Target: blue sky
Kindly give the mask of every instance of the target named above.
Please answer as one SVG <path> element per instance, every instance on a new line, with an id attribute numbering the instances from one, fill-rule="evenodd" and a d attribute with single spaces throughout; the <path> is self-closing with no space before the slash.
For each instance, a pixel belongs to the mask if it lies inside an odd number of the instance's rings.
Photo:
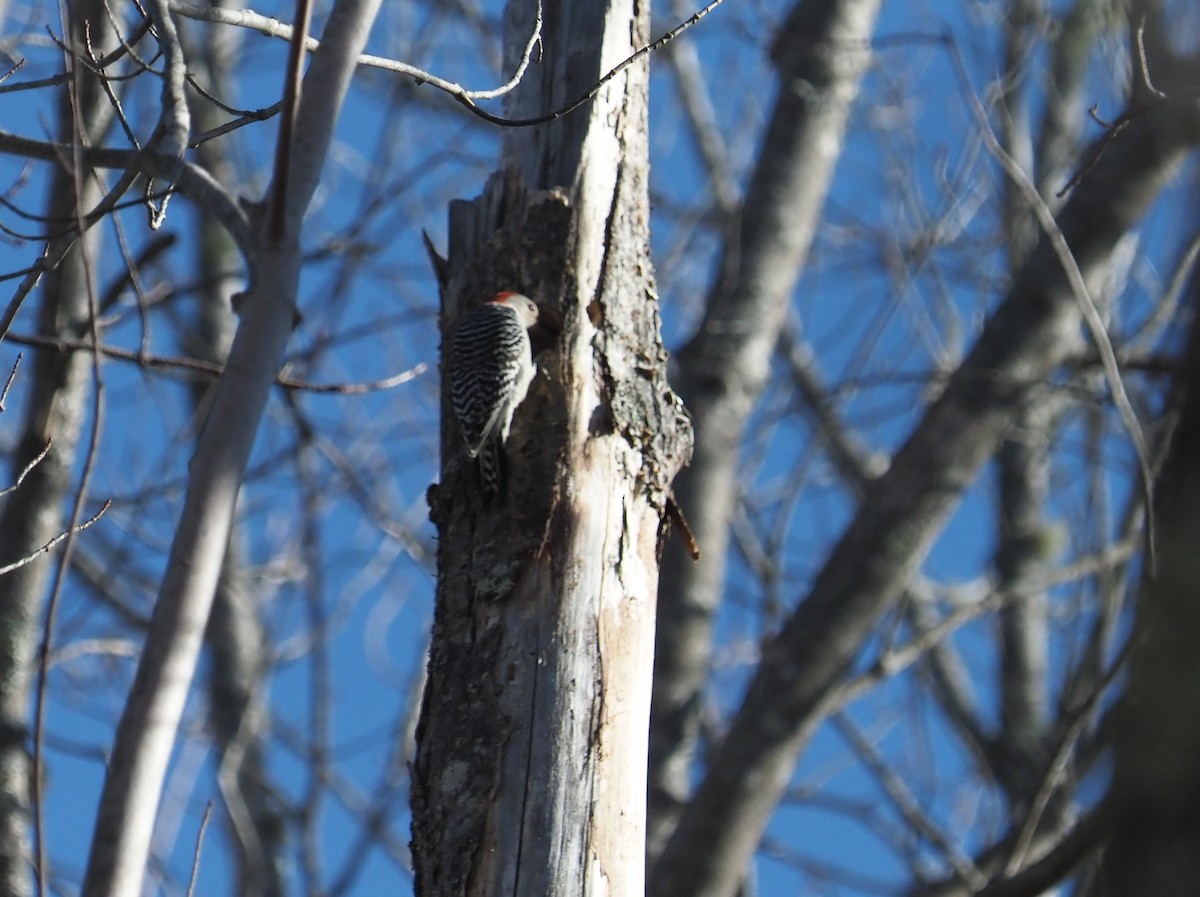
<path id="1" fill-rule="evenodd" d="M 917 39 L 882 51 L 864 89 L 809 267 L 796 292 L 794 310 L 829 382 L 841 388 L 844 413 L 881 452 L 896 448 L 912 427 L 925 393 L 921 382 L 940 353 L 951 360 L 970 346 L 980 320 L 1001 296 L 1006 272 L 993 236 L 998 170 L 970 139 L 969 113 L 943 49 Z M 300 304 L 304 318 L 289 347 L 294 374 L 320 382 L 368 381 L 426 362 L 429 372 L 394 391 L 351 397 L 300 393 L 294 402 L 331 449 L 310 449 L 305 462 L 326 474 L 342 450 L 390 522 L 410 527 L 426 550 L 433 546 L 422 493 L 437 473 L 436 293 L 420 242 L 422 229 L 444 247 L 446 201 L 476 195 L 495 160 L 496 133 L 470 124 L 450 100 L 377 71 L 364 71 L 348 103 L 305 237 L 314 258 L 303 277 Z M 374 788 L 392 752 L 396 721 L 419 673 L 432 602 L 432 561 L 386 536 L 346 489 L 298 493 L 290 452 L 296 435 L 292 409 L 275 397 L 258 442 L 240 517 L 269 629 L 283 649 L 269 688 L 272 710 L 283 734 L 274 739 L 269 768 L 283 792 L 296 799 L 308 785 L 304 764 L 287 744 L 286 730 L 308 728 L 313 694 L 313 656 L 304 650 L 314 581 L 332 630 L 327 657 L 337 773 L 366 793 Z M 175 378 L 110 361 L 104 365 L 109 416 L 91 500 L 115 499 L 99 545 L 124 546 L 143 581 L 156 581 L 180 500 L 192 413 Z M 49 719 L 48 835 L 57 872 L 74 882 L 81 874 L 103 765 L 136 641 L 114 655 L 83 655 L 55 667 Z M 717 260 L 718 238 L 711 227 L 690 225 L 686 211 L 703 205 L 708 187 L 664 61 L 652 60 L 652 180 L 654 245 L 668 346 L 677 349 L 695 323 Z M 747 564 L 735 554 L 729 573 L 731 599 L 722 611 L 718 656 L 726 659 L 712 691 L 716 707 L 732 709 L 750 669 L 745 651 L 761 635 L 767 598 L 795 604 L 852 512 L 849 496 L 817 463 L 797 508 L 762 500 L 764 518 L 782 514 L 787 563 L 775 595 L 763 595 Z M 741 185 L 775 89 L 763 40 L 787 7 L 778 0 L 730 0 L 688 33 L 709 70 L 713 105 Z M 387 3 L 370 50 L 403 57 L 474 88 L 496 83 L 497 42 L 445 23 L 424 4 Z M 907 686 L 888 685 L 853 706 L 849 714 L 865 728 L 878 727 L 883 750 L 903 769 L 934 760 L 924 774 L 946 786 L 970 765 L 929 705 Z M 906 871 L 872 833 L 808 799 L 780 811 L 768 836 L 874 880 L 901 882 Z M 997 76 L 997 4 L 885 3 L 877 33 L 952 34 L 967 60 L 976 92 Z M 168 862 L 177 881 L 187 877 L 201 812 L 213 795 L 213 760 L 201 731 L 204 695 L 196 693 L 187 716 L 191 736 L 179 748 L 162 823 L 171 834 Z M 994 547 L 993 486 L 986 474 L 970 492 L 925 566 L 928 577 L 953 583 L 980 576 Z M 772 422 L 794 410 L 794 396 L 773 386 L 756 415 L 747 456 L 755 460 L 753 493 L 769 497 L 809 453 L 807 427 Z M 826 727 L 802 758 L 796 783 L 822 782 L 842 798 L 879 802 L 869 777 L 848 762 L 843 739 Z M 1135 299 L 1161 281 L 1193 184 L 1184 181 L 1148 221 L 1132 278 Z M 926 226 L 897 212 L 901 194 L 928 218 L 962 222 L 962 239 L 935 250 L 904 287 L 884 272 L 885 252 Z M 284 44 L 247 34 L 248 65 L 238 81 L 238 106 L 267 106 L 276 96 Z M 86 637 L 134 638 L 76 586 L 65 595 L 56 642 L 61 648 Z M 324 881 L 338 876 L 360 814 L 327 796 L 320 829 Z M 244 129 L 230 143 L 251 191 L 262 188 L 276 127 L 273 121 Z M 3 95 L 7 126 L 36 138 L 54 130 L 47 92 Z M 350 893 L 408 893 L 405 875 L 381 850 L 371 850 Z M 213 824 L 201 859 L 200 893 L 229 893 L 224 831 Z M 193 212 L 176 199 L 167 223 L 181 238 L 165 264 L 184 282 L 194 276 L 188 241 L 194 230 Z M 814 880 L 771 858 L 758 861 L 762 895 L 805 893 Z M 994 661 L 988 621 L 964 629 L 958 642 L 984 682 Z M 316 504 L 322 568 L 297 573 L 306 499 Z M 132 296 L 123 297 L 106 341 L 136 347 L 142 328 Z M 0 242 L 0 271 L 17 270 L 32 262 L 35 243 Z M 10 412 L 0 418 L 0 447 L 10 452 L 19 428 L 23 384 L 18 380 Z M 178 353 L 172 320 L 150 315 L 152 352 Z M 35 212 L 45 189 L 44 166 L 35 166 L 14 201 Z M 17 78 L 34 78 L 55 70 L 54 54 L 42 46 Z M 894 724 L 904 712 L 922 716 L 923 745 Z M 404 791 L 391 811 L 396 839 L 408 840 Z M 957 330 L 919 319 L 940 305 L 957 316 Z M 20 160 L 0 156 L 0 190 L 19 176 Z M 357 240 L 368 250 L 352 262 L 325 247 Z M 122 217 L 135 242 L 146 238 L 143 216 L 135 209 Z M 1104 447 L 1127 465 L 1127 443 L 1115 429 Z M 1104 114 L 1116 108 L 1097 70 L 1095 100 Z M 154 103 L 148 90 L 130 105 L 140 123 Z M 1056 500 L 1064 517 L 1084 500 L 1067 490 Z M 34 304 L 29 302 L 13 331 L 32 333 Z M 661 4 L 654 9 L 656 29 L 679 19 Z M 1111 502 L 1119 508 L 1129 483 L 1117 474 Z M 141 501 L 164 481 L 175 485 L 162 500 Z M 344 337 L 338 348 L 307 362 L 330 337 Z M 28 233 L 37 225 L 6 214 L 3 223 Z M 0 369 L 8 370 L 17 350 L 0 345 Z M 145 612 L 148 594 L 131 589 L 128 600 Z M 500 6 L 492 1 L 480 15 L 493 20 Z M 26 34 L 37 38 L 43 22 L 31 20 Z M 286 6 L 258 9 L 289 19 Z M 939 795 L 934 810 L 954 815 Z M 185 300 L 171 315 L 191 314 Z"/>

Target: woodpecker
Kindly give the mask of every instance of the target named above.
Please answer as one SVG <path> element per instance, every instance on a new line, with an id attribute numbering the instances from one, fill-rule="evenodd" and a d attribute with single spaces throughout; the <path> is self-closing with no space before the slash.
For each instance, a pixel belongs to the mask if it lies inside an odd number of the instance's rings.
<path id="1" fill-rule="evenodd" d="M 537 323 L 540 309 L 534 301 L 519 293 L 506 291 L 495 294 L 491 300 L 466 315 L 454 333 L 449 366 L 451 402 L 471 458 L 478 458 L 482 490 L 489 500 L 499 497 L 503 489 L 504 450 L 516 408 L 524 400 L 534 372 L 528 329 Z"/>

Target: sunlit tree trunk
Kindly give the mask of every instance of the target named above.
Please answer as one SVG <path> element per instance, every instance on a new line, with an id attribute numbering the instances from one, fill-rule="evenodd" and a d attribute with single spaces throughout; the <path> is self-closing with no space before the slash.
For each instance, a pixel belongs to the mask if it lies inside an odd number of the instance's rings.
<path id="1" fill-rule="evenodd" d="M 502 166 L 479 199 L 451 207 L 449 257 L 443 287 L 443 344 L 463 311 L 499 289 L 519 289 L 540 300 L 562 329 L 539 356 L 540 373 L 517 417 L 509 447 L 509 485 L 503 507 L 483 507 L 454 423 L 444 413 L 442 482 L 429 493 L 432 515 L 440 533 L 437 607 L 413 785 L 416 891 L 423 895 L 643 895 L 645 768 L 658 562 L 669 482 L 689 449 L 690 429 L 666 382 L 657 303 L 648 250 L 646 67 L 640 62 L 616 77 L 589 105 L 553 124 L 506 133 Z M 648 7 L 623 0 L 603 4 L 565 0 L 545 7 L 544 55 L 509 103 L 508 114 L 524 117 L 551 111 L 579 95 L 646 41 Z M 508 8 L 509 63 L 514 66 L 532 28 L 534 3 L 518 2 Z"/>
<path id="2" fill-rule="evenodd" d="M 225 553 L 206 633 L 207 649 L 213 659 L 208 668 L 209 714 L 219 757 L 219 782 L 239 865 L 237 890 L 240 897 L 280 897 L 285 873 L 281 867 L 285 826 L 263 757 L 270 718 L 264 696 L 269 665 L 269 638 L 260 618 L 259 597 L 246 570 L 245 534 L 236 525 Z M 236 329 L 232 297 L 244 285 L 243 266 L 236 244 L 213 218 L 197 214 L 196 269 L 200 282 L 192 328 L 183 348 L 188 355 L 219 364 L 226 358 Z M 241 49 L 241 35 L 233 29 L 203 29 L 189 48 L 189 66 L 195 78 L 211 93 L 229 98 Z M 238 179 L 225 142 L 208 140 L 195 150 L 199 161 L 223 183 L 233 185 Z M 222 111 L 197 95 L 190 96 L 195 129 L 202 133 L 221 124 Z M 197 415 L 202 415 L 213 385 L 202 380 L 191 389 Z"/>

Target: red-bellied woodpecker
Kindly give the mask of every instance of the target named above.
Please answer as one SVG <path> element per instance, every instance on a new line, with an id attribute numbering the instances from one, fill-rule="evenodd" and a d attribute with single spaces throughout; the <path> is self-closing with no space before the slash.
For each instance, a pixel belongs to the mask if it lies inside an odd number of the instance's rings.
<path id="1" fill-rule="evenodd" d="M 488 302 L 468 314 L 458 326 L 453 338 L 450 360 L 450 390 L 451 402 L 471 457 L 478 458 L 481 486 L 486 497 L 493 499 L 501 495 L 503 488 L 504 447 L 508 438 L 515 410 L 525 397 L 534 373 L 528 329 L 538 322 L 539 306 L 526 296 L 513 292 L 499 292 Z"/>

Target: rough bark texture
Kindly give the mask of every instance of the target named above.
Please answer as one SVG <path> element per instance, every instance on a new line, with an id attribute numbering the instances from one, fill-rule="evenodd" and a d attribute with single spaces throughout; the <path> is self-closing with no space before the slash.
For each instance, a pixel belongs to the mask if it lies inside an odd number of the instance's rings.
<path id="1" fill-rule="evenodd" d="M 821 214 L 858 87 L 870 57 L 869 44 L 879 6 L 878 0 L 820 0 L 798 3 L 781 32 L 774 53 L 781 84 L 735 237 L 728 248 L 700 329 L 678 355 L 678 390 L 696 421 L 696 450 L 691 466 L 680 475 L 675 492 L 704 553 L 698 564 L 676 543 L 665 552 L 657 634 L 649 781 L 650 831 L 648 850 L 652 862 L 669 836 L 690 793 L 704 687 L 709 672 L 714 611 L 723 593 L 729 525 L 735 503 L 741 435 L 766 381 L 770 359 Z"/>
<path id="2" fill-rule="evenodd" d="M 1064 357 L 1079 326 L 1078 306 L 1057 255 L 1043 238 L 966 360 L 894 459 L 888 472 L 872 483 L 859 510 L 814 583 L 811 593 L 763 651 L 762 661 L 743 702 L 650 879 L 654 897 L 727 897 L 734 893 L 769 818 L 789 781 L 796 757 L 822 715 L 822 703 L 834 683 L 849 668 L 870 629 L 901 592 L 961 496 L 1026 405 Z M 1115 243 L 1136 221 L 1177 167 L 1199 134 L 1192 116 L 1161 110 L 1143 114 L 1108 148 L 1065 206 L 1057 221 L 1085 278 L 1093 283 L 1101 276 Z"/>
<path id="3" fill-rule="evenodd" d="M 668 484 L 688 451 L 691 429 L 667 383 L 648 248 L 646 113 L 646 68 L 641 63 L 611 82 L 588 107 L 551 125 L 506 134 L 504 167 L 475 202 L 454 204 L 451 211 L 448 276 L 443 286 L 443 345 L 462 312 L 501 288 L 519 289 L 539 300 L 563 326 L 556 340 L 534 333 L 541 370 L 515 420 L 508 451 L 508 489 L 504 507 L 483 506 L 451 415 L 443 414 L 441 483 L 430 490 L 431 513 L 439 531 L 439 578 L 436 611 L 413 781 L 413 843 L 418 895 L 643 895 L 645 763 L 657 567 Z M 516 117 L 544 112 L 571 100 L 645 41 L 648 9 L 628 3 L 559 2 L 545 7 L 544 60 L 530 72 L 508 111 Z M 509 4 L 510 49 L 527 41 L 534 4 Z"/>

